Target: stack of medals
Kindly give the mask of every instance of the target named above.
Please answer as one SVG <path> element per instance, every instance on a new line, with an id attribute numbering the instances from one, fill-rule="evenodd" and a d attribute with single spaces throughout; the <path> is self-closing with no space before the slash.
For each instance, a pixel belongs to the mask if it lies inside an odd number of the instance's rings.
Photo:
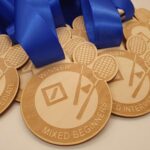
<path id="1" fill-rule="evenodd" d="M 35 68 L 22 48 L 18 45 L 12 46 L 12 43 L 8 36 L 4 35 L 0 36 L 0 104 L 0 114 L 2 114 L 14 100 L 21 102 L 21 112 L 27 126 L 36 136 L 47 142 L 59 145 L 72 145 L 84 142 L 90 139 L 99 133 L 106 125 L 112 113 L 124 117 L 138 117 L 150 113 L 150 28 L 150 11 L 143 9 L 137 9 L 134 18 L 130 21 L 124 23 L 124 36 L 125 38 L 120 47 L 98 50 L 89 40 L 85 28 L 82 15 L 78 17 L 73 21 L 72 28 L 68 25 L 57 29 L 58 38 L 64 50 L 66 58 L 65 60 L 49 65 L 40 69 Z M 20 87 L 19 84 L 19 76 L 20 78 Z M 122 14 L 122 20 L 124 17 Z"/>

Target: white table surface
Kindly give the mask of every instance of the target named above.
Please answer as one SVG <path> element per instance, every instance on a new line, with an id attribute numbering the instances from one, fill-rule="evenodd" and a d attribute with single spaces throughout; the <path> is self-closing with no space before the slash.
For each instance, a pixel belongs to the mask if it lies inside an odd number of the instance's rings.
<path id="1" fill-rule="evenodd" d="M 33 135 L 26 127 L 22 119 L 20 112 L 20 108 L 18 103 L 14 103 L 10 108 L 4 115 L 0 117 L 0 150 L 55 150 L 71 150 L 69 149 L 78 150 L 99 150 L 97 149 L 104 150 L 150 150 L 150 114 L 143 117 L 138 118 L 134 119 L 127 119 L 114 116 L 112 116 L 109 122 L 104 130 L 97 136 L 93 139 L 83 144 L 77 145 L 78 146 L 65 147 L 57 146 L 43 142 L 38 138 Z M 134 3 L 136 7 L 142 7 L 149 8 L 150 10 L 150 0 L 133 0 Z"/>

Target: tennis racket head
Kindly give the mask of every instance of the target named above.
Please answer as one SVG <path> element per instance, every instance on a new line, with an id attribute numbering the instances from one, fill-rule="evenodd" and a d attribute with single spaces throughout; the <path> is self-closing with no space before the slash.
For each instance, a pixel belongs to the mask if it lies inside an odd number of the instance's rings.
<path id="1" fill-rule="evenodd" d="M 142 55 L 146 52 L 147 48 L 147 43 L 141 36 L 137 35 L 135 35 L 131 36 L 127 41 L 127 44 L 126 45 L 129 52 L 130 50 L 130 52 L 138 55 Z"/>
<path id="2" fill-rule="evenodd" d="M 12 46 L 7 53 L 5 57 L 5 63 L 9 66 L 17 69 L 21 67 L 27 62 L 28 58 L 28 56 L 25 52 L 23 48 L 19 45 L 14 45 L 16 46 Z"/>
<path id="3" fill-rule="evenodd" d="M 56 29 L 58 38 L 60 43 L 63 48 L 65 44 L 70 40 L 72 35 L 71 36 L 71 31 L 67 29 L 69 28 L 65 27 L 60 27 Z"/>
<path id="4" fill-rule="evenodd" d="M 84 20 L 83 16 L 79 16 L 75 18 L 72 25 L 73 27 L 73 29 L 75 29 L 79 30 L 86 31 L 85 26 Z"/>
<path id="5" fill-rule="evenodd" d="M 12 42 L 10 38 L 9 37 L 9 36 L 2 34 L 4 35 L 0 35 L 0 56 L 5 54 L 12 45 Z"/>
<path id="6" fill-rule="evenodd" d="M 75 37 L 73 38 L 69 41 L 68 41 L 64 47 L 64 50 L 68 57 L 72 60 L 73 58 L 73 53 L 75 49 L 78 45 L 79 44 L 86 41 L 84 40 L 86 39 L 84 39 L 80 37 Z"/>
<path id="7" fill-rule="evenodd" d="M 104 54 L 104 55 L 99 56 L 95 61 L 92 68 L 93 71 L 95 76 L 100 80 L 103 80 L 108 82 L 109 81 L 113 79 L 117 73 L 118 71 L 118 64 L 114 56 L 108 54 Z"/>
<path id="8" fill-rule="evenodd" d="M 73 58 L 74 62 L 84 65 L 87 65 L 85 66 L 92 64 L 96 58 L 97 56 L 97 49 L 94 44 L 93 44 L 89 42 L 84 42 L 80 44 L 75 48 L 73 55 Z"/>

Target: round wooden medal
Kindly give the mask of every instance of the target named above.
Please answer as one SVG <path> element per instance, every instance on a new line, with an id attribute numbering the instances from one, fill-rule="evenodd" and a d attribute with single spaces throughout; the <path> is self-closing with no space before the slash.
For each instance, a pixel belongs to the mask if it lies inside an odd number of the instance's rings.
<path id="1" fill-rule="evenodd" d="M 1 58 L 0 73 L 0 83 L 1 81 L 0 88 L 1 89 L 0 96 L 0 114 L 4 112 L 13 101 L 14 100 L 16 95 L 17 95 L 19 84 L 19 79 L 17 69 L 24 65 L 28 59 L 28 57 L 20 45 L 17 45 L 10 47 L 7 52 L 3 58 Z"/>
<path id="2" fill-rule="evenodd" d="M 63 63 L 61 64 L 51 65 L 51 66 L 34 76 L 30 81 L 26 87 L 23 93 L 21 107 L 23 117 L 29 129 L 37 136 L 43 140 L 47 142 L 59 145 L 72 145 L 81 143 L 86 141 L 92 138 L 102 130 L 106 124 L 110 116 L 111 112 L 112 104 L 112 100 L 110 92 L 107 83 L 99 79 L 97 83 L 97 78 L 93 75 L 93 71 L 85 66 L 79 64 L 69 63 Z M 82 78 L 78 103 L 74 105 L 75 94 L 77 86 L 81 71 L 82 67 Z"/>
<path id="3" fill-rule="evenodd" d="M 111 51 L 106 51 L 103 53 L 110 54 L 114 56 L 115 56 L 118 62 L 119 66 L 119 71 L 115 78 L 109 83 L 109 86 L 112 94 L 113 100 L 113 108 L 112 113 L 120 116 L 127 117 L 136 117 L 144 115 L 148 113 L 149 113 L 150 107 L 150 77 L 149 70 L 143 58 L 138 55 L 137 55 L 135 60 L 135 53 L 132 53 L 127 51 L 113 50 L 114 51 L 109 50 Z M 147 65 L 149 61 L 147 56 L 150 54 L 144 55 L 146 59 L 147 57 Z M 133 78 L 132 80 L 130 79 Z"/>

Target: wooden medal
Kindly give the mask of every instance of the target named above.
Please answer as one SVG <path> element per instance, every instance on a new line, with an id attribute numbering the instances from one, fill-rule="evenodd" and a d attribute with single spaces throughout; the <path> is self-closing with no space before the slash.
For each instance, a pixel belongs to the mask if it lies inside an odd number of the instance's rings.
<path id="1" fill-rule="evenodd" d="M 105 55 L 98 57 L 94 54 L 89 59 L 85 60 L 82 55 L 77 55 L 76 51 L 80 51 L 81 47 L 87 46 L 86 42 L 84 46 L 81 44 L 74 52 L 75 59 L 77 60 L 76 63 L 63 63 L 52 65 L 40 72 L 31 79 L 25 89 L 23 93 L 21 107 L 23 117 L 29 129 L 37 136 L 43 140 L 50 143 L 60 145 L 72 145 L 81 143 L 86 141 L 90 139 L 100 132 L 104 127 L 108 121 L 111 113 L 112 105 L 112 98 L 108 86 L 107 82 L 116 76 L 118 68 L 117 63 L 114 57 L 110 55 Z M 86 67 L 91 63 L 93 63 L 91 68 Z M 78 100 L 75 99 L 77 91 L 78 93 Z M 77 85 L 81 79 L 80 86 Z M 82 53 L 85 53 L 83 49 Z M 78 56 L 82 56 L 78 58 Z M 80 64 L 83 63 L 84 65 Z"/>
<path id="2" fill-rule="evenodd" d="M 10 47 L 7 52 L 3 58 L 0 58 L 1 63 L 0 64 L 0 80 L 1 84 L 0 85 L 0 114 L 2 114 L 9 106 L 13 101 L 14 100 L 18 90 L 19 84 L 19 79 L 17 71 L 17 69 L 21 67 L 28 59 L 28 57 L 24 51 L 19 45 L 15 45 L 15 46 Z"/>
<path id="3" fill-rule="evenodd" d="M 15 98 L 16 95 L 18 90 L 19 84 L 19 79 L 17 71 L 14 68 L 10 67 L 8 68 L 9 67 L 5 64 L 4 59 L 0 58 L 0 84 L 1 82 L 0 87 L 0 114 L 2 114 L 10 105 Z M 7 68 L 7 71 L 6 69 Z"/>
<path id="4" fill-rule="evenodd" d="M 95 86 L 88 105 L 84 107 L 84 111 L 80 108 L 83 107 L 84 101 L 88 91 L 88 86 L 94 84 L 96 79 L 92 74 L 92 70 L 85 67 L 83 69 L 82 87 L 83 91 L 80 94 L 80 100 L 77 106 L 73 104 L 74 96 L 74 92 L 76 88 L 77 84 L 78 77 L 82 66 L 79 64 L 60 64 L 51 67 L 39 73 L 38 75 L 34 76 L 25 89 L 22 97 L 22 101 L 21 105 L 23 117 L 29 129 L 36 135 L 43 140 L 50 143 L 60 145 L 72 145 L 81 143 L 86 141 L 90 139 L 94 136 L 104 127 L 110 116 L 111 112 L 111 96 L 108 87 L 106 83 L 101 81 Z M 108 91 L 107 93 L 103 91 Z M 55 137 L 53 136 L 55 132 Z"/>
<path id="5" fill-rule="evenodd" d="M 148 113 L 149 113 L 150 107 L 150 83 L 149 62 L 149 55 L 150 55 L 146 47 L 146 43 L 143 39 L 138 36 L 132 36 L 127 42 L 128 51 L 112 50 L 103 52 L 98 55 L 105 54 L 110 54 L 116 57 L 117 60 L 119 65 L 119 71 L 116 77 L 109 84 L 110 89 L 113 97 L 113 108 L 112 113 L 120 116 L 127 117 L 136 117 L 144 115 Z M 144 58 L 142 57 L 144 54 Z"/>

